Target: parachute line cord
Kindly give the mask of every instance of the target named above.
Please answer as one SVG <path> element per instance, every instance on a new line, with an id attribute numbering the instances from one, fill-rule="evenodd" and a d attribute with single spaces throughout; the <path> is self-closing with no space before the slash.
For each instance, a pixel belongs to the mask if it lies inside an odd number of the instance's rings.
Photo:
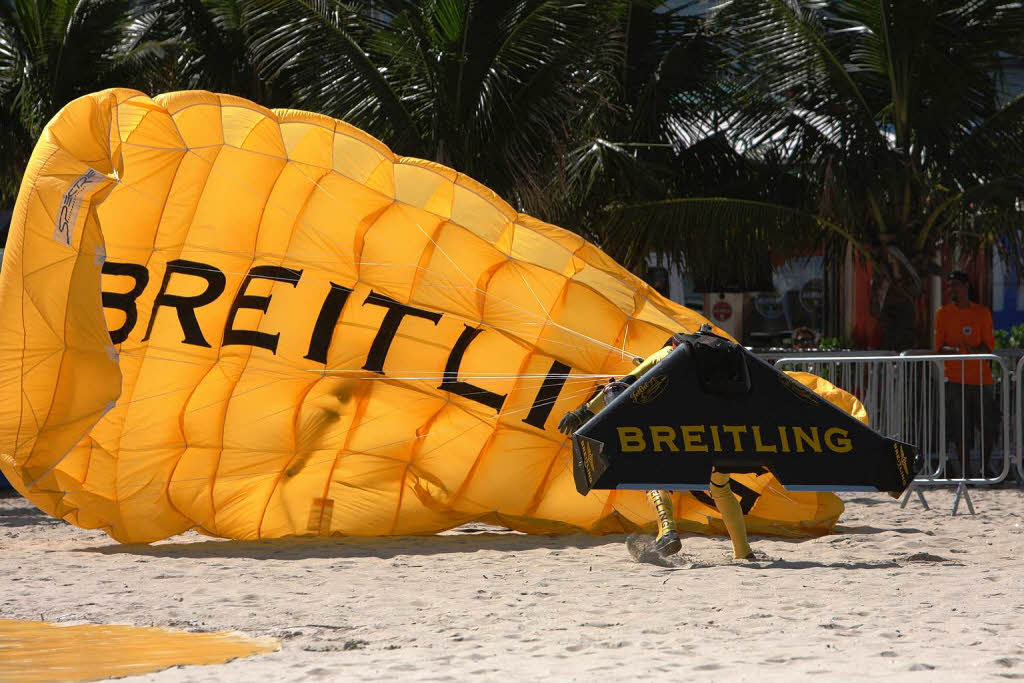
<path id="1" fill-rule="evenodd" d="M 625 338 L 623 341 L 623 350 L 614 346 L 598 340 L 575 330 L 570 329 L 551 320 L 550 313 L 543 304 L 536 292 L 520 271 L 519 273 L 527 287 L 544 312 L 546 317 L 539 316 L 524 308 L 514 303 L 487 293 L 486 290 L 482 290 L 475 285 L 458 265 L 451 258 L 439 244 L 428 234 L 418 222 L 414 219 L 412 220 L 434 245 L 437 250 L 441 251 L 441 254 L 450 261 L 453 265 L 470 283 L 471 287 L 459 287 L 453 283 L 444 275 L 444 280 L 449 283 L 447 286 L 453 289 L 465 289 L 474 291 L 486 295 L 489 302 L 499 302 L 507 306 L 521 315 L 534 318 L 541 322 L 532 324 L 550 324 L 561 329 L 570 334 L 581 338 L 602 348 L 615 351 L 617 353 L 626 356 L 624 351 L 625 345 Z M 559 400 L 588 396 L 592 391 L 593 383 L 588 381 L 593 378 L 604 377 L 604 374 L 586 375 L 570 375 L 559 375 L 567 378 L 572 377 L 570 381 L 574 383 L 581 382 L 587 382 L 587 386 L 582 390 L 575 392 L 563 393 L 559 396 L 552 399 L 543 400 L 520 409 L 499 412 L 493 419 L 500 417 L 528 411 L 539 405 L 543 406 L 550 405 Z M 325 237 L 330 238 L 330 234 L 325 232 L 314 225 L 309 224 L 302 216 L 294 216 L 281 206 L 278 206 L 276 201 L 268 198 L 265 204 L 274 206 L 275 209 L 280 211 L 295 222 L 302 223 L 317 233 Z M 183 151 L 192 153 L 205 163 L 211 167 L 211 172 L 220 172 L 226 175 L 235 183 L 242 186 L 251 191 L 255 190 L 243 182 L 236 178 L 232 177 L 221 169 L 217 168 L 215 162 L 208 160 L 190 148 L 185 148 Z M 380 377 L 355 377 L 349 379 L 366 379 L 400 381 L 404 379 L 410 381 L 432 380 L 434 377 L 420 371 L 417 376 L 408 376 L 404 378 L 400 376 Z M 341 207 L 341 202 L 330 191 L 325 188 L 315 179 L 310 177 L 304 171 L 302 174 L 305 179 L 317 187 L 329 198 Z M 137 187 L 124 181 L 122 178 L 115 178 L 116 182 L 137 194 L 150 200 L 156 202 L 154 198 L 150 197 L 148 193 Z M 505 377 L 493 373 L 486 375 L 459 374 L 461 378 L 466 379 L 480 378 L 483 379 L 500 379 Z M 527 375 L 507 375 L 508 378 L 524 379 L 529 378 L 538 380 L 534 384 L 542 384 L 547 375 Z M 189 361 L 182 359 L 166 358 L 162 359 L 158 356 L 152 356 L 152 360 L 165 360 L 169 362 L 183 362 L 206 366 L 210 363 L 204 362 Z M 380 419 L 391 414 L 402 412 L 405 408 L 403 407 L 391 412 L 377 416 L 368 421 L 352 427 L 351 429 L 356 429 L 375 420 Z M 220 143 L 207 146 L 211 148 L 218 147 L 230 147 L 238 150 L 255 154 L 262 154 L 253 150 L 247 150 L 231 145 Z M 386 444 L 375 446 L 375 448 L 381 448 L 406 442 L 421 438 L 421 436 L 417 436 L 409 439 L 405 439 Z M 233 475 L 223 475 L 226 476 L 233 476 L 243 478 L 256 478 L 264 476 L 272 476 L 279 475 L 279 473 L 269 473 L 265 475 L 253 475 L 249 474 Z M 199 407 L 189 410 L 188 412 L 204 409 L 221 402 L 231 400 L 231 395 L 206 406 Z M 288 162 L 315 167 L 315 165 L 307 164 L 283 157 L 277 157 L 274 155 L 268 155 Z M 187 251 L 187 241 L 176 247 L 176 251 L 180 254 Z M 445 285 L 427 280 L 421 283 L 427 286 L 439 287 L 444 287 Z M 413 265 L 409 264 L 400 264 L 405 265 L 432 273 L 431 269 L 423 267 L 418 264 Z M 263 387 L 282 381 L 287 378 L 283 376 L 266 383 Z M 195 479 L 210 485 L 212 490 L 213 486 L 208 477 L 203 477 Z M 127 141 L 122 141 L 122 145 L 134 145 L 142 147 L 153 147 Z M 485 324 L 485 326 L 501 331 L 509 331 L 492 324 Z M 338 372 L 345 372 L 325 370 L 321 372 L 326 376 Z M 572 347 L 576 346 L 566 342 L 560 342 L 548 339 L 547 342 L 557 342 Z M 286 411 L 291 409 L 295 409 L 295 406 L 290 406 L 280 411 L 275 411 L 272 415 L 277 413 Z M 255 252 L 251 251 L 244 252 L 255 260 L 256 256 Z M 515 388 L 530 388 L 530 383 L 524 383 Z M 128 404 L 138 401 L 144 401 L 153 396 L 130 401 L 129 400 Z M 169 485 L 189 481 L 188 479 L 183 479 L 176 482 L 168 482 Z M 460 434 L 477 427 L 477 425 L 473 425 L 465 430 L 461 430 Z M 150 251 L 161 251 L 170 247 L 162 247 L 158 249 L 154 247 Z M 485 420 L 481 419 L 479 424 L 488 424 L 491 419 Z M 146 347 L 141 353 L 145 357 L 150 347 Z M 333 172 L 338 173 L 337 169 L 321 169 L 329 172 Z M 439 432 L 433 430 L 428 434 L 422 435 L 424 437 L 431 434 L 435 435 Z M 227 254 L 227 250 L 205 249 L 205 251 L 223 251 Z M 175 393 L 181 390 L 173 390 L 160 395 L 165 395 L 171 393 Z M 131 433 L 134 429 L 127 432 L 122 432 L 121 437 Z M 130 248 L 138 248 L 134 245 L 120 245 Z M 457 314 L 451 314 L 451 318 L 460 319 Z M 131 351 L 122 350 L 122 353 L 132 355 Z M 446 373 L 437 373 L 437 377 L 444 377 Z M 237 275 L 243 276 L 247 273 L 237 273 Z M 262 387 L 254 387 L 252 391 L 257 390 Z M 353 259 L 353 263 L 357 263 L 358 259 Z M 333 263 L 337 261 L 325 261 L 328 263 Z M 423 399 L 430 398 L 426 394 Z M 339 457 L 339 454 L 335 454 L 334 458 Z M 481 393 L 490 393 L 483 390 Z M 318 372 L 313 370 L 309 370 L 309 372 Z M 247 366 L 246 373 L 250 370 Z M 399 204 L 404 206 L 404 202 Z M 111 244 L 112 247 L 117 245 Z M 127 483 L 122 481 L 122 484 Z"/>
<path id="2" fill-rule="evenodd" d="M 374 445 L 373 450 L 385 448 L 411 442 L 415 440 L 448 433 L 457 430 L 453 428 L 448 430 L 432 430 L 425 434 Z M 406 405 L 392 411 L 378 415 L 370 419 L 334 435 L 334 437 L 340 437 L 378 420 L 391 417 L 396 414 L 408 411 Z M 281 471 L 259 474 L 241 474 L 235 475 L 223 474 L 218 476 L 217 480 L 243 479 L 256 481 L 263 478 L 279 476 Z M 196 481 L 195 488 L 210 484 L 210 477 L 204 477 L 184 478 L 168 482 L 168 487 L 178 490 L 188 490 L 178 485 Z M 350 454 L 342 454 L 337 452 L 329 457 L 304 463 L 303 469 L 311 465 L 320 465 Z M 532 409 L 532 405 L 525 408 L 500 412 L 494 417 L 504 417 L 527 412 Z M 487 425 L 489 421 L 480 419 L 478 422 L 460 431 L 452 438 L 456 438 L 481 425 Z M 289 406 L 281 410 L 275 411 L 259 419 L 265 419 L 294 408 L 294 406 Z M 539 401 L 536 405 L 544 406 L 554 404 L 559 398 Z M 369 451 L 361 451 L 357 453 L 384 458 L 389 457 Z M 571 398 L 588 395 L 590 389 L 567 396 Z M 276 451 L 283 455 L 287 454 L 296 455 L 295 451 Z M 445 444 L 441 444 L 421 454 L 428 454 Z M 263 453 L 271 453 L 276 452 L 268 449 L 259 449 Z M 121 484 L 129 484 L 126 480 L 122 479 Z M 145 475 L 139 474 L 140 478 Z"/>
<path id="3" fill-rule="evenodd" d="M 288 380 L 291 376 L 281 372 L 281 377 L 249 389 L 239 394 L 234 394 L 188 410 L 183 414 L 189 414 L 210 408 L 230 400 L 235 396 L 263 389 L 275 383 Z M 568 384 L 576 384 L 586 382 L 586 386 L 578 391 L 566 393 L 547 401 L 538 401 L 536 405 L 544 406 L 552 404 L 564 398 L 574 398 L 589 395 L 593 389 L 593 383 L 589 381 L 590 377 L 573 378 Z M 204 366 L 206 363 L 176 359 L 165 359 L 151 354 L 146 356 L 146 360 L 167 360 L 171 362 L 181 362 Z M 542 385 L 546 376 L 537 375 L 535 382 L 522 384 L 522 388 L 529 389 Z M 149 428 L 148 424 L 142 422 L 134 428 L 121 433 L 122 438 L 139 430 Z M 296 407 L 288 406 L 284 409 L 253 419 L 254 423 Z M 130 405 L 158 397 L 156 395 L 124 402 L 119 405 Z M 376 381 L 388 380 L 399 381 L 398 377 L 373 377 L 351 379 L 366 379 Z M 184 387 L 158 395 L 162 396 L 188 390 L 191 387 Z M 416 400 L 424 400 L 428 398 L 437 399 L 428 393 L 422 392 L 423 396 Z M 486 389 L 479 392 L 468 392 L 465 396 L 489 393 Z M 499 417 L 511 413 L 508 411 L 498 413 L 493 417 Z M 401 412 L 404 408 L 387 414 L 389 415 Z M 533 404 L 525 410 L 532 409 Z"/>
<path id="4" fill-rule="evenodd" d="M 551 320 L 550 312 L 545 306 L 525 277 L 521 270 L 517 268 L 517 272 L 531 294 L 537 302 L 540 308 L 545 314 L 548 320 Z"/>
<path id="5" fill-rule="evenodd" d="M 564 326 L 552 320 L 549 315 L 547 321 L 554 326 L 570 334 L 578 337 L 606 350 L 613 351 L 617 353 L 621 353 L 623 358 L 631 357 L 637 354 L 628 354 L 624 353 L 617 347 L 589 336 L 583 333 Z M 286 157 L 282 157 L 253 150 L 246 149 L 226 143 L 224 143 L 219 146 L 228 147 L 243 152 L 265 156 L 286 162 L 291 162 L 301 165 L 307 166 L 328 172 L 333 172 L 346 177 L 334 168 L 329 169 L 312 164 L 297 161 Z M 266 200 L 266 205 L 272 205 L 295 223 L 300 223 L 308 227 L 324 237 L 330 239 L 331 235 L 314 225 L 308 223 L 304 218 L 293 215 L 280 206 L 276 206 L 277 201 L 268 197 Z M 246 183 L 216 168 L 215 162 L 211 162 L 200 155 L 192 151 L 192 148 L 188 148 L 183 151 L 192 153 L 202 161 L 210 166 L 213 172 L 219 172 L 228 177 L 233 182 L 243 187 L 254 194 L 258 192 Z M 302 177 L 318 188 L 340 208 L 344 209 L 344 203 L 317 181 L 309 176 L 305 173 L 301 173 Z M 528 315 L 534 315 L 530 311 L 510 302 L 505 302 L 521 313 Z M 442 254 L 465 276 L 465 274 L 444 251 L 434 242 L 435 246 L 440 249 Z M 426 235 L 426 232 L 416 219 L 410 217 L 413 223 L 415 223 L 418 229 Z M 128 184 L 119 179 L 119 184 L 123 184 L 130 187 Z M 126 142 L 122 144 L 135 144 L 130 142 Z M 428 234 L 427 238 L 433 240 Z M 488 294 L 485 290 L 484 295 Z M 476 284 L 471 282 L 472 286 Z M 140 192 L 137 188 L 133 188 Z"/>
<path id="6" fill-rule="evenodd" d="M 443 256 L 449 260 L 459 273 L 463 275 L 472 287 L 476 288 L 476 283 L 470 279 L 458 265 L 433 238 L 414 217 L 408 215 L 404 208 L 406 204 L 395 199 L 395 201 L 406 215 L 427 238 Z M 607 350 L 620 351 L 617 347 L 598 340 L 578 331 L 566 327 L 554 321 L 548 316 L 547 321 L 562 330 L 579 337 Z M 300 174 L 320 190 L 336 204 L 339 209 L 344 209 L 345 203 L 317 181 L 304 173 Z M 531 314 L 528 310 L 515 304 L 511 304 L 519 313 Z M 328 172 L 338 172 L 333 169 L 320 169 Z M 447 220 L 442 216 L 438 216 L 443 220 L 451 221 L 450 216 Z M 575 252 L 570 255 L 575 257 Z M 623 358 L 627 357 L 624 353 Z M 268 196 L 268 204 L 270 200 Z"/>
<path id="7" fill-rule="evenodd" d="M 550 324 L 571 334 L 592 341 L 596 344 L 621 353 L 618 348 L 590 338 L 586 335 L 561 325 L 548 318 L 543 318 L 508 300 L 489 293 L 474 286 L 470 287 L 454 284 L 445 277 L 446 284 L 421 279 L 420 285 L 444 289 L 462 289 L 485 294 L 492 304 L 504 305 L 512 312 L 524 314 L 528 317 L 536 318 L 536 321 L 522 320 L 510 321 L 522 325 L 541 325 Z M 508 334 L 514 338 L 520 339 L 514 328 L 499 325 L 494 321 L 485 322 L 474 318 L 470 318 L 451 311 L 445 311 L 446 315 L 451 318 Z M 392 268 L 399 267 L 415 268 L 429 272 L 434 272 L 417 264 L 384 262 L 352 259 L 351 264 L 355 267 L 366 265 L 374 265 Z M 183 272 L 220 272 L 227 275 L 246 276 L 248 272 L 234 271 L 192 266 L 178 266 Z M 253 256 L 252 250 L 227 250 L 204 247 L 201 251 L 231 255 Z M 179 255 L 186 253 L 185 243 L 152 249 L 151 252 L 167 250 L 177 251 Z M 546 343 L 560 345 L 574 350 L 579 347 L 576 343 L 554 339 L 544 339 Z M 121 185 L 156 203 L 156 200 L 137 188 L 121 181 Z M 134 245 L 125 245 L 107 241 L 109 247 L 132 248 L 140 248 Z M 307 226 L 326 238 L 331 236 L 313 226 Z M 328 279 L 315 276 L 305 278 L 327 283 Z M 337 261 L 323 260 L 322 263 L 330 265 Z M 296 222 L 306 225 L 305 221 L 298 218 Z M 285 280 L 269 277 L 260 279 L 275 280 Z M 311 258 L 307 262 L 316 263 Z"/>

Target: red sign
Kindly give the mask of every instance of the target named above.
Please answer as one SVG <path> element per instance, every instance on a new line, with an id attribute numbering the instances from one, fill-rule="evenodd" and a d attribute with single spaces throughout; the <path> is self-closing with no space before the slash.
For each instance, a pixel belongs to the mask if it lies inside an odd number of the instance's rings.
<path id="1" fill-rule="evenodd" d="M 712 312 L 713 317 L 716 321 L 723 322 L 728 320 L 732 317 L 733 311 L 731 304 L 724 300 L 720 300 L 713 305 Z"/>

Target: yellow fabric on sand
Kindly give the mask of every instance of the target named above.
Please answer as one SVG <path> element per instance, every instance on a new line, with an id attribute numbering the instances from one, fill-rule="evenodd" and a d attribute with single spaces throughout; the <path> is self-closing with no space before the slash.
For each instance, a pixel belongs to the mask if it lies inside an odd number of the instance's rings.
<path id="1" fill-rule="evenodd" d="M 67 625 L 5 619 L 0 619 L 0 681 L 68 681 L 140 675 L 182 665 L 218 664 L 242 657 L 277 651 L 280 645 L 271 639 L 255 639 L 232 633 L 199 633 L 123 625 Z"/>
<path id="2" fill-rule="evenodd" d="M 193 528 L 218 536 L 247 539 L 302 535 L 426 534 L 478 519 L 536 533 L 629 531 L 654 521 L 641 491 L 575 493 L 568 440 L 554 429 L 560 415 L 580 405 L 606 378 L 630 372 L 632 357 L 645 354 L 676 332 L 694 332 L 706 319 L 664 298 L 581 237 L 522 214 L 472 179 L 437 164 L 398 156 L 371 136 L 342 122 L 307 112 L 267 109 L 241 98 L 196 91 L 150 96 L 118 88 L 70 102 L 45 128 L 25 173 L 0 274 L 0 383 L 9 399 L 0 406 L 0 468 L 17 489 L 45 511 L 85 528 L 101 528 L 121 542 L 150 542 Z M 738 476 L 756 497 L 747 519 L 751 531 L 799 536 L 828 532 L 843 509 L 836 495 L 786 491 L 769 476 Z M 687 531 L 720 532 L 715 510 L 691 496 L 676 495 L 676 516 Z"/>

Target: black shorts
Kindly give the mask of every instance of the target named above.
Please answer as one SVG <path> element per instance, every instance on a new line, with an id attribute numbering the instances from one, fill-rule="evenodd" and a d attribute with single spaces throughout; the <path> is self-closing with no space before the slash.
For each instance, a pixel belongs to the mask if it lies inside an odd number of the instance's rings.
<path id="1" fill-rule="evenodd" d="M 976 431 L 980 434 L 983 426 L 986 439 L 997 439 L 1001 421 L 1001 413 L 999 405 L 995 398 L 995 391 L 993 385 L 982 385 L 962 384 L 950 381 L 945 384 L 946 438 L 962 442 L 964 430 L 970 439 Z"/>

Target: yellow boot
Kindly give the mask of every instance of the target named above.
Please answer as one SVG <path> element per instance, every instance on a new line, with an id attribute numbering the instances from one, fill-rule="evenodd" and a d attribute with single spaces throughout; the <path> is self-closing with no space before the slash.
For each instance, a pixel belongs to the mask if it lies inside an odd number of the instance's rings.
<path id="1" fill-rule="evenodd" d="M 745 559 L 751 557 L 752 550 L 747 540 L 746 526 L 741 507 L 733 494 L 729 484 L 730 478 L 728 474 L 712 472 L 710 491 L 715 504 L 721 515 L 732 542 L 736 559 Z"/>
<path id="2" fill-rule="evenodd" d="M 672 503 L 669 491 L 663 490 L 651 490 L 646 492 L 647 499 L 655 509 L 658 517 L 658 533 L 654 545 L 655 551 L 664 556 L 671 555 L 680 551 L 681 543 L 674 520 Z"/>

